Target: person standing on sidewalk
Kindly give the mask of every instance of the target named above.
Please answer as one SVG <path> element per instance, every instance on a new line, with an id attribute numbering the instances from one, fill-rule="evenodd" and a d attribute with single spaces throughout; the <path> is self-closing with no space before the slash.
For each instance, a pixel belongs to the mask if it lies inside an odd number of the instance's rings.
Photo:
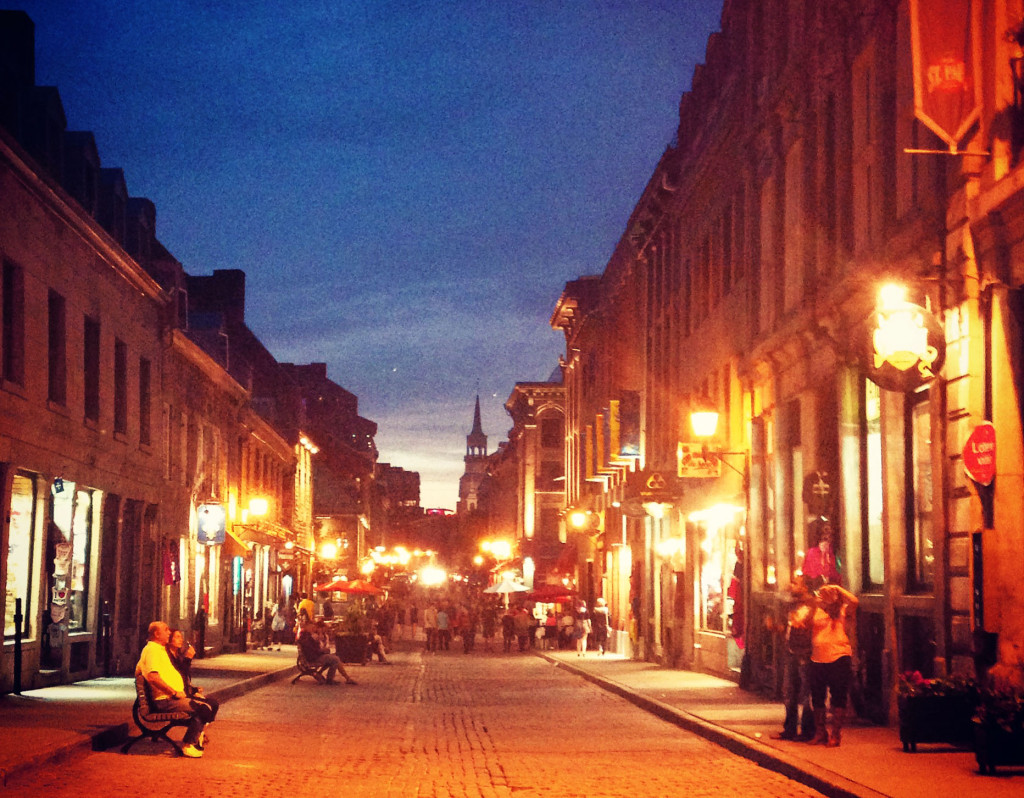
<path id="1" fill-rule="evenodd" d="M 791 602 L 788 613 L 785 640 L 786 649 L 783 665 L 783 695 L 785 703 L 785 715 L 783 731 L 772 737 L 778 740 L 794 740 L 808 742 L 815 738 L 816 727 L 810 699 L 809 664 L 812 651 L 812 620 L 816 607 L 815 599 L 802 576 L 796 576 L 790 585 Z"/>
<path id="2" fill-rule="evenodd" d="M 593 612 L 592 621 L 594 644 L 600 655 L 604 655 L 609 629 L 609 620 L 610 614 L 606 601 L 602 596 L 596 599 L 596 605 Z"/>
<path id="3" fill-rule="evenodd" d="M 812 701 L 816 731 L 813 743 L 823 743 L 830 747 L 840 746 L 842 726 L 844 722 L 852 675 L 852 646 L 845 628 L 849 607 L 856 607 L 859 602 L 856 596 L 837 585 L 827 585 L 818 590 L 818 605 L 813 616 L 813 630 L 810 672 Z M 830 696 L 831 726 L 826 726 L 827 712 L 826 695 Z"/>
<path id="4" fill-rule="evenodd" d="M 135 671 L 136 677 L 142 676 L 148 684 L 153 698 L 153 709 L 159 713 L 183 712 L 191 716 L 183 740 L 182 752 L 186 757 L 198 758 L 203 756 L 203 752 L 197 746 L 207 722 L 211 719 L 205 705 L 194 706 L 187 695 L 183 678 L 171 661 L 166 647 L 171 637 L 169 625 L 162 621 L 154 621 L 149 625 L 147 642 L 142 651 Z"/>

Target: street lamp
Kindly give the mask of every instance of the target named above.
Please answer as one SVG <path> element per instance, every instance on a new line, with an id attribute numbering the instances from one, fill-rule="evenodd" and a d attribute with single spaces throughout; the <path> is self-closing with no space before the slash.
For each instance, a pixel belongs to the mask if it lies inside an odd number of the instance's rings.
<path id="1" fill-rule="evenodd" d="M 719 412 L 713 403 L 705 396 L 701 396 L 692 402 L 690 414 L 690 425 L 694 435 L 699 439 L 702 445 L 702 458 L 707 461 L 711 456 L 741 476 L 746 489 L 748 479 L 746 451 L 725 451 L 711 450 L 708 441 L 716 434 L 719 417 Z M 725 459 L 725 456 L 741 455 L 744 459 L 744 466 L 742 471 Z"/>

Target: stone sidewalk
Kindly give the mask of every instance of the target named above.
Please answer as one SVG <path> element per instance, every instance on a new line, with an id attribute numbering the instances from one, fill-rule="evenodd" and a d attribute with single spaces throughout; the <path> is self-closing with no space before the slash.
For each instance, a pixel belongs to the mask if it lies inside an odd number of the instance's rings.
<path id="1" fill-rule="evenodd" d="M 854 722 L 845 729 L 839 749 L 770 739 L 781 730 L 784 713 L 782 705 L 741 689 L 735 683 L 705 674 L 666 668 L 613 655 L 600 656 L 590 652 L 580 659 L 575 652 L 540 652 L 541 656 L 667 720 L 703 736 L 767 767 L 831 796 L 934 798 L 979 794 L 994 798 L 1024 795 L 1024 768 L 1000 768 L 995 776 L 980 776 L 973 752 L 942 745 L 919 744 L 917 753 L 904 753 L 897 729 Z"/>
<path id="2" fill-rule="evenodd" d="M 134 678 L 126 677 L 106 677 L 70 684 L 25 691 L 20 696 L 11 694 L 0 697 L 0 785 L 4 784 L 10 775 L 37 764 L 55 761 L 94 749 L 106 748 L 137 732 L 132 728 L 131 708 L 135 698 Z M 256 689 L 272 681 L 295 675 L 295 646 L 286 646 L 283 651 L 251 651 L 239 654 L 226 654 L 193 662 L 194 679 L 210 695 L 222 702 Z"/>

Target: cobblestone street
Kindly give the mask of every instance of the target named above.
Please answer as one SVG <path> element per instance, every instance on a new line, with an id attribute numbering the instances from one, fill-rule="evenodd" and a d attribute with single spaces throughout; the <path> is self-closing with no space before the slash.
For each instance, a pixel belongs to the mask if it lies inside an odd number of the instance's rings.
<path id="1" fill-rule="evenodd" d="M 9 783 L 5 795 L 114 797 L 159 794 L 255 798 L 263 796 L 462 796 L 589 796 L 806 796 L 819 794 L 657 718 L 533 655 L 465 654 L 454 650 L 444 653 L 396 652 L 392 668 L 376 664 L 348 667 L 359 685 L 326 687 L 305 679 L 294 685 L 285 680 L 227 703 L 210 733 L 211 741 L 203 760 L 172 757 L 169 748 L 142 741 L 126 756 L 116 749 L 49 766 Z"/>

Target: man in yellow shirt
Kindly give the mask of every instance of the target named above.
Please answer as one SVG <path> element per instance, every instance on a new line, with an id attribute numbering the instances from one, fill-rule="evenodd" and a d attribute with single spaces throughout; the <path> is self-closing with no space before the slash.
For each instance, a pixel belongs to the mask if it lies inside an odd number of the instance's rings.
<path id="1" fill-rule="evenodd" d="M 311 622 L 315 620 L 315 604 L 308 594 L 305 594 L 298 604 L 298 613 L 301 621 L 301 617 L 304 611 L 305 612 L 307 621 Z"/>
<path id="2" fill-rule="evenodd" d="M 186 695 L 183 677 L 171 663 L 166 646 L 170 636 L 170 627 L 162 621 L 153 621 L 148 628 L 148 640 L 142 651 L 135 673 L 144 676 L 149 685 L 154 710 L 158 712 L 186 712 L 193 715 L 183 739 L 183 754 L 188 757 L 197 758 L 202 756 L 202 738 L 205 725 L 212 720 L 202 704 L 193 704 Z"/>

